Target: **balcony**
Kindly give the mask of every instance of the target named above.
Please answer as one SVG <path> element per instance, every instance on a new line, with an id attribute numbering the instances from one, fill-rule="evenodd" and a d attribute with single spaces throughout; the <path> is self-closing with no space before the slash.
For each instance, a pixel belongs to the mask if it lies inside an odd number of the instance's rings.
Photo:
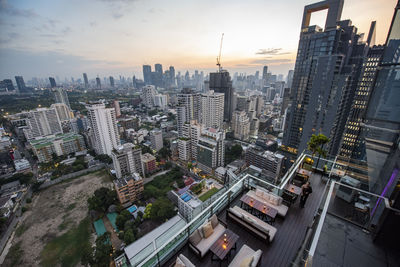
<path id="1" fill-rule="evenodd" d="M 239 250 L 245 244 L 255 251 L 259 249 L 262 251 L 261 266 L 360 266 L 356 258 L 361 257 L 363 261 L 362 266 L 389 266 L 393 263 L 400 262 L 399 253 L 395 251 L 389 251 L 385 245 L 372 243 L 372 239 L 382 214 L 393 209 L 388 203 L 388 199 L 361 189 L 362 186 L 353 187 L 335 180 L 351 173 L 353 177 L 365 177 L 365 167 L 354 163 L 344 163 L 336 158 L 321 159 L 318 163 L 312 162 L 314 169 L 309 172 L 302 168 L 308 154 L 302 153 L 278 184 L 273 184 L 247 173 L 242 174 L 193 211 L 193 220 L 178 227 L 172 226 L 147 245 L 132 258 L 122 256 L 115 260 L 117 266 L 131 265 L 136 266 L 173 266 L 177 257 L 182 254 L 196 266 L 218 266 L 218 262 L 212 261 L 212 253 L 208 252 L 205 256 L 200 259 L 188 245 L 189 236 L 195 231 L 207 220 L 216 214 L 223 224 L 239 237 L 236 243 L 237 249 L 232 251 L 227 259 L 219 263 L 223 266 L 228 266 Z M 311 183 L 313 192 L 308 199 L 305 208 L 300 208 L 298 199 L 293 203 L 285 202 L 289 208 L 285 218 L 277 217 L 273 225 L 277 230 L 274 240 L 270 243 L 257 237 L 250 231 L 231 219 L 227 217 L 227 211 L 230 207 L 241 206 L 241 196 L 256 188 L 263 188 L 279 196 L 287 195 L 285 187 L 289 184 L 298 183 L 300 178 L 305 177 L 304 173 L 309 174 L 308 179 Z"/>

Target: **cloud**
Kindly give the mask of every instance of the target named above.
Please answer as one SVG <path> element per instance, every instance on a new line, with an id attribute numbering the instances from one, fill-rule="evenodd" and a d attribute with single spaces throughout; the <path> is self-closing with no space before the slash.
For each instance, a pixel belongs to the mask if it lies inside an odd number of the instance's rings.
<path id="1" fill-rule="evenodd" d="M 117 20 L 123 17 L 125 15 L 119 12 L 113 12 L 112 17 Z"/>
<path id="2" fill-rule="evenodd" d="M 61 31 L 64 35 L 70 33 L 72 31 L 70 27 L 66 26 L 68 27 L 66 27 Z"/>
<path id="3" fill-rule="evenodd" d="M 292 59 L 287 59 L 283 58 L 285 59 L 260 59 L 254 60 L 249 63 L 253 64 L 276 64 L 289 63 L 293 61 Z"/>
<path id="4" fill-rule="evenodd" d="M 6 15 L 12 16 L 14 17 L 18 17 L 33 18 L 38 17 L 38 14 L 32 9 L 23 9 L 17 8 L 9 4 L 8 1 L 4 0 L 0 0 L 0 13 Z"/>
<path id="5" fill-rule="evenodd" d="M 281 48 L 269 48 L 265 49 L 260 49 L 254 54 L 259 55 L 281 55 L 290 54 L 290 52 L 279 52 L 283 49 Z"/>
<path id="6" fill-rule="evenodd" d="M 92 27 L 96 27 L 97 26 L 97 22 L 95 21 L 93 21 L 88 24 Z"/>

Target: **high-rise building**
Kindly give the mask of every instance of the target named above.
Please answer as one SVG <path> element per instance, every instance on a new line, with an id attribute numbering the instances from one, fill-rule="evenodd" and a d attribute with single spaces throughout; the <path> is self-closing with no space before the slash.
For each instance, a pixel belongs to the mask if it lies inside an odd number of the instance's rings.
<path id="1" fill-rule="evenodd" d="M 267 85 L 268 77 L 268 66 L 264 66 L 263 68 L 262 79 L 262 85 L 265 86 Z"/>
<path id="2" fill-rule="evenodd" d="M 140 148 L 136 148 L 132 143 L 125 143 L 112 151 L 111 156 L 113 162 L 113 166 L 116 173 L 117 178 L 121 178 L 126 176 L 130 176 L 136 173 L 144 176 L 141 158 L 142 154 Z"/>
<path id="3" fill-rule="evenodd" d="M 162 75 L 163 73 L 163 71 L 162 64 L 158 63 L 156 64 L 155 65 L 155 72 L 156 72 Z"/>
<path id="4" fill-rule="evenodd" d="M 151 66 L 149 65 L 143 65 L 143 74 L 144 82 L 146 85 L 150 85 L 152 84 L 151 77 Z"/>
<path id="5" fill-rule="evenodd" d="M 201 95 L 193 92 L 189 88 L 184 88 L 180 94 L 177 94 L 177 128 L 179 137 L 183 137 L 183 125 L 193 120 L 200 121 L 200 117 Z"/>
<path id="6" fill-rule="evenodd" d="M 83 73 L 83 76 L 85 89 L 88 89 L 89 88 L 89 84 L 87 74 L 85 73 Z"/>
<path id="7" fill-rule="evenodd" d="M 163 140 L 162 131 L 158 129 L 153 129 L 155 130 L 150 131 L 150 137 L 151 145 L 154 150 L 159 151 L 162 147 L 163 149 Z"/>
<path id="8" fill-rule="evenodd" d="M 50 86 L 51 88 L 55 88 L 57 86 L 56 83 L 55 78 L 51 77 L 49 77 Z"/>
<path id="9" fill-rule="evenodd" d="M 93 140 L 94 149 L 97 154 L 104 154 L 111 155 L 112 150 L 120 145 L 120 141 L 119 137 L 117 124 L 115 110 L 112 108 L 106 108 L 104 103 L 94 103 L 86 105 L 87 112 L 87 116 L 90 124 L 90 129 Z"/>
<path id="10" fill-rule="evenodd" d="M 216 168 L 220 166 L 224 166 L 224 160 L 225 146 L 224 142 L 225 138 L 225 132 L 219 130 L 211 128 L 205 128 L 202 132 L 199 138 L 197 148 L 197 159 L 198 167 L 202 170 L 207 173 L 212 173 Z"/>
<path id="11" fill-rule="evenodd" d="M 216 93 L 211 89 L 207 94 L 201 94 L 201 103 L 200 114 L 201 122 L 205 127 L 209 127 L 217 129 L 222 129 L 223 124 L 224 106 L 224 93 Z"/>
<path id="12" fill-rule="evenodd" d="M 233 110 L 234 112 L 233 102 L 234 94 L 234 90 L 232 86 L 232 82 L 230 77 L 229 72 L 225 71 L 226 70 L 221 70 L 221 72 L 211 73 L 210 72 L 209 89 L 213 90 L 217 93 L 223 93 L 224 95 L 224 121 L 229 122 L 231 121 Z"/>
<path id="13" fill-rule="evenodd" d="M 50 108 L 55 109 L 58 117 L 61 122 L 69 120 L 75 117 L 72 111 L 66 104 L 62 103 L 54 103 L 56 104 L 52 104 Z"/>
<path id="14" fill-rule="evenodd" d="M 110 85 L 113 89 L 115 86 L 115 84 L 114 79 L 111 75 L 109 78 Z"/>
<path id="15" fill-rule="evenodd" d="M 70 105 L 67 93 L 63 88 L 56 88 L 54 89 L 53 90 L 54 97 L 55 99 L 55 103 L 62 103 L 66 105 L 70 108 Z"/>
<path id="16" fill-rule="evenodd" d="M 50 135 L 61 134 L 62 132 L 61 123 L 59 117 L 57 113 L 56 108 L 53 107 L 49 108 L 39 108 L 23 114 L 26 118 L 27 127 L 24 132 L 26 139 L 30 140 L 30 139 L 42 137 Z"/>
<path id="17" fill-rule="evenodd" d="M 294 72 L 294 70 L 290 70 L 288 71 L 287 80 L 287 87 L 290 88 L 292 87 L 293 78 Z"/>
<path id="18" fill-rule="evenodd" d="M 340 21 L 343 4 L 343 0 L 327 0 L 321 2 L 305 6 L 296 62 L 291 93 L 293 94 L 290 115 L 288 119 L 288 128 L 284 133 L 283 144 L 294 151 L 300 152 L 307 148 L 307 144 L 312 134 L 322 133 L 332 140 L 341 134 L 350 109 L 351 103 L 361 70 L 362 60 L 366 50 L 367 44 L 361 41 L 362 35 L 357 33 L 357 28 L 351 25 L 351 20 Z M 328 8 L 326 23 L 324 30 L 317 26 L 310 26 L 310 17 L 313 12 Z"/>
<path id="19" fill-rule="evenodd" d="M 233 113 L 232 123 L 232 127 L 234 132 L 234 137 L 237 139 L 243 140 L 247 140 L 249 139 L 250 125 L 250 121 L 248 116 L 246 112 L 237 110 Z"/>
<path id="20" fill-rule="evenodd" d="M 400 26 L 399 22 L 400 16 L 400 3 L 397 4 L 385 45 L 383 56 L 378 68 L 374 89 L 370 95 L 369 101 L 364 122 L 361 126 L 363 127 L 363 135 L 365 150 L 365 159 L 368 165 L 369 188 L 371 192 L 390 199 L 397 198 L 392 202 L 396 203 L 399 200 L 398 189 L 397 189 L 400 178 L 400 107 L 399 103 L 400 95 Z M 371 216 L 374 217 L 373 223 L 380 219 L 380 214 L 384 213 L 385 206 L 377 203 L 371 211 Z M 396 226 L 388 226 L 393 230 Z M 390 235 L 389 228 L 386 232 Z"/>
<path id="21" fill-rule="evenodd" d="M 113 106 L 115 110 L 116 116 L 118 119 L 121 115 L 121 113 L 120 104 L 118 100 L 114 100 L 113 102 Z"/>
<path id="22" fill-rule="evenodd" d="M 17 85 L 19 93 L 25 93 L 27 92 L 27 88 L 25 84 L 24 80 L 22 76 L 15 76 L 15 78 Z"/>
<path id="23" fill-rule="evenodd" d="M 175 70 L 173 66 L 170 66 L 169 69 L 170 82 L 170 86 L 174 86 L 176 85 L 175 76 Z"/>
<path id="24" fill-rule="evenodd" d="M 14 92 L 15 90 L 15 88 L 13 84 L 11 79 L 5 79 L 2 81 L 0 81 L 0 90 L 10 92 Z"/>
<path id="25" fill-rule="evenodd" d="M 179 156 L 181 160 L 197 160 L 197 146 L 199 137 L 201 134 L 203 127 L 203 125 L 198 123 L 196 120 L 193 120 L 188 123 L 183 124 L 183 137 L 182 137 L 178 140 L 178 144 Z"/>
<path id="26" fill-rule="evenodd" d="M 155 96 L 154 94 L 154 106 L 155 106 L 161 109 L 165 109 L 167 106 L 167 95 L 160 94 L 156 94 Z"/>
<path id="27" fill-rule="evenodd" d="M 142 102 L 147 108 L 151 108 L 154 107 L 154 97 L 156 93 L 155 87 L 152 85 L 147 85 L 143 87 L 142 88 Z"/>
<path id="28" fill-rule="evenodd" d="M 96 77 L 96 87 L 97 89 L 101 89 L 101 81 L 99 77 Z"/>
<path id="29" fill-rule="evenodd" d="M 359 160 L 365 157 L 364 153 L 365 149 L 363 146 L 362 140 L 360 137 L 361 129 L 361 125 L 365 117 L 371 93 L 374 87 L 375 80 L 379 64 L 381 61 L 383 56 L 384 46 L 374 46 L 369 50 L 365 60 L 364 60 L 362 73 L 354 97 L 349 116 L 348 117 L 341 140 L 332 140 L 336 147 L 339 141 L 341 141 L 339 154 L 345 157 Z"/>

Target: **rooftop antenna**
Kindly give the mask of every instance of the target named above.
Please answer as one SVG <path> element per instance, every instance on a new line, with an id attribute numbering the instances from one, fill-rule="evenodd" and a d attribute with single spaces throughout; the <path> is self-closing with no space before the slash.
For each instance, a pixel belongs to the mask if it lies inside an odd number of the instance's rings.
<path id="1" fill-rule="evenodd" d="M 222 33 L 222 35 L 220 45 L 219 54 L 217 58 L 217 64 L 216 64 L 218 67 L 219 72 L 221 72 L 221 61 L 220 63 L 221 58 L 221 54 L 223 39 L 224 33 Z"/>

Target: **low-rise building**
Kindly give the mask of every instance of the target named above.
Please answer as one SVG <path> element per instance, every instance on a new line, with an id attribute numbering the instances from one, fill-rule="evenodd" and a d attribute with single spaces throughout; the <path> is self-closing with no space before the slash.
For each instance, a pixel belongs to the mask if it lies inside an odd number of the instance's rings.
<path id="1" fill-rule="evenodd" d="M 67 155 L 76 152 L 85 150 L 86 148 L 83 137 L 82 135 L 74 133 L 65 133 L 67 134 L 62 134 L 50 136 L 30 141 L 30 145 L 33 151 L 38 158 L 38 162 L 47 162 L 53 160 L 53 153 L 57 156 Z"/>
<path id="2" fill-rule="evenodd" d="M 114 180 L 114 186 L 117 193 L 118 198 L 121 204 L 126 204 L 126 203 L 135 201 L 141 198 L 144 189 L 143 180 L 138 173 L 133 173 L 132 175 L 121 178 Z"/>
<path id="3" fill-rule="evenodd" d="M 189 222 L 193 219 L 194 211 L 202 202 L 194 195 L 188 191 L 187 191 L 181 195 L 178 195 L 178 210 L 180 215 L 185 218 L 186 221 Z M 173 193 L 176 194 L 176 192 Z"/>
<path id="4" fill-rule="evenodd" d="M 280 176 L 283 161 L 284 157 L 282 154 L 276 153 L 270 151 L 266 151 L 258 146 L 252 146 L 247 149 L 245 154 L 245 158 L 247 165 L 252 165 L 265 170 L 271 173 L 271 176 L 274 176 L 276 178 Z"/>
<path id="5" fill-rule="evenodd" d="M 141 159 L 142 159 L 143 168 L 145 175 L 148 175 L 153 173 L 158 170 L 156 163 L 156 158 L 152 155 L 148 153 L 144 153 L 146 154 L 143 154 Z"/>
<path id="6" fill-rule="evenodd" d="M 31 166 L 28 160 L 24 159 L 17 159 L 19 160 L 14 160 L 14 164 L 16 172 L 27 172 L 31 171 Z"/>

